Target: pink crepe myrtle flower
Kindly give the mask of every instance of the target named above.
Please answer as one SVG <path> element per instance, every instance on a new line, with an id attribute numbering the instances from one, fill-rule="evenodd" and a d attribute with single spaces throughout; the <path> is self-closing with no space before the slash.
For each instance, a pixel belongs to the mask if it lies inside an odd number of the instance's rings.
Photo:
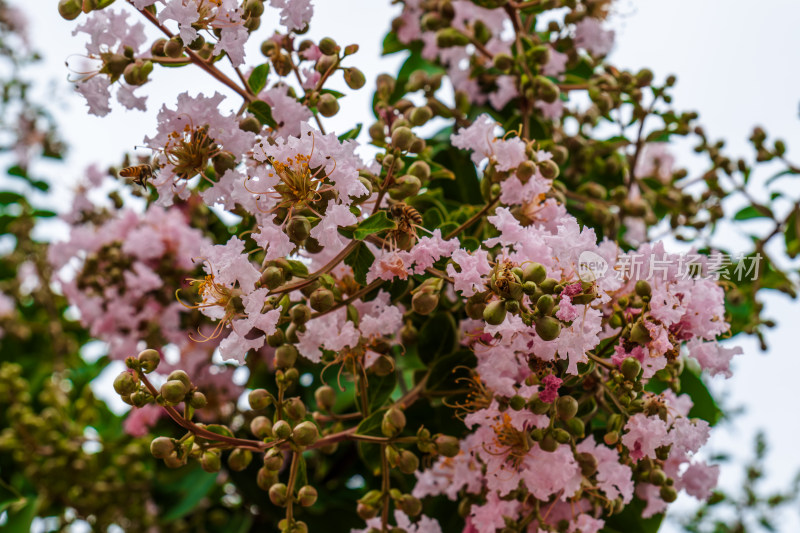
<path id="1" fill-rule="evenodd" d="M 498 124 L 487 114 L 482 114 L 468 127 L 451 136 L 451 141 L 454 147 L 472 151 L 471 159 L 477 165 L 487 158 L 496 165 L 498 170 L 506 171 L 516 167 L 523 162 L 527 160 L 524 142 L 518 138 L 513 138 L 506 140 L 496 138 L 495 131 Z"/>
<path id="2" fill-rule="evenodd" d="M 601 23 L 598 19 L 587 17 L 575 25 L 575 43 L 577 47 L 584 48 L 593 55 L 598 56 L 604 56 L 608 54 L 613 46 L 615 34 L 614 30 L 604 30 Z"/>
<path id="3" fill-rule="evenodd" d="M 722 375 L 728 378 L 732 376 L 730 365 L 733 356 L 743 354 L 742 347 L 736 347 L 728 348 L 721 345 L 717 342 L 703 342 L 697 339 L 693 339 L 688 342 L 689 355 L 698 361 L 700 365 L 704 370 L 708 370 L 711 375 Z"/>
<path id="4" fill-rule="evenodd" d="M 665 423 L 661 419 L 656 416 L 647 416 L 642 413 L 637 413 L 629 418 L 625 426 L 625 433 L 622 437 L 622 444 L 629 450 L 631 458 L 637 461 L 645 457 L 656 458 L 656 448 L 671 444 L 672 440 L 668 437 L 668 429 Z"/>
<path id="5" fill-rule="evenodd" d="M 280 9 L 280 24 L 284 26 L 289 30 L 301 30 L 307 26 L 313 16 L 313 5 L 312 0 L 269 0 L 272 7 Z"/>
<path id="6" fill-rule="evenodd" d="M 103 117 L 110 112 L 111 81 L 107 75 L 99 73 L 103 66 L 115 56 L 123 53 L 125 47 L 129 47 L 138 55 L 142 53 L 142 47 L 147 40 L 144 31 L 144 25 L 140 22 L 132 23 L 128 21 L 129 13 L 110 9 L 94 11 L 88 15 L 84 21 L 73 30 L 72 34 L 84 33 L 89 36 L 89 41 L 86 45 L 88 64 L 72 68 L 78 76 L 76 80 L 76 91 L 86 99 L 90 114 Z M 136 87 L 128 85 L 120 78 L 117 95 L 118 101 L 127 108 L 144 110 L 145 97 L 137 97 L 133 94 Z M 88 65 L 94 63 L 94 67 Z"/>

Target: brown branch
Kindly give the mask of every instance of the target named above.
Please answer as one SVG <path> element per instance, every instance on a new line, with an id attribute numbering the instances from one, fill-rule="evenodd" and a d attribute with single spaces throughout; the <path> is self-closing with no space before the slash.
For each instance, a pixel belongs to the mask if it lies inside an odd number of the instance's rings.
<path id="1" fill-rule="evenodd" d="M 188 56 L 190 61 L 195 64 L 208 73 L 213 77 L 234 91 L 249 102 L 255 101 L 255 97 L 249 94 L 247 84 L 245 83 L 246 89 L 239 87 L 236 83 L 223 73 L 216 67 L 206 61 L 189 48 L 185 48 L 185 52 Z M 145 9 L 137 10 L 138 11 L 169 38 L 175 37 L 164 25 L 162 25 L 154 15 Z M 127 1 L 133 6 L 132 0 Z"/>

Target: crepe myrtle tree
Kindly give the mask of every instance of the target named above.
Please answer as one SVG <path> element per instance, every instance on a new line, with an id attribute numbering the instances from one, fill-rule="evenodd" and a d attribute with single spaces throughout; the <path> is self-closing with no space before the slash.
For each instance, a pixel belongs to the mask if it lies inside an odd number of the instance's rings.
<path id="1" fill-rule="evenodd" d="M 13 208 L 5 216 L 29 221 L 11 226 L 36 260 L 41 291 L 31 294 L 13 274 L 25 256 L 5 256 L 0 307 L 3 345 L 29 351 L 45 321 L 31 314 L 31 301 L 50 310 L 50 357 L 44 366 L 7 362 L 0 366 L 3 469 L 22 473 L 0 485 L 10 495 L 6 521 L 49 515 L 61 528 L 80 517 L 101 531 L 113 525 L 132 531 L 609 532 L 658 530 L 665 511 L 681 492 L 706 501 L 716 486 L 719 467 L 697 457 L 722 413 L 704 385 L 703 375 L 731 375 L 730 360 L 743 350 L 722 339 L 744 333 L 763 339 L 772 321 L 762 316 L 761 291 L 772 288 L 795 297 L 793 260 L 800 251 L 800 201 L 772 185 L 799 173 L 782 143 L 756 128 L 751 138 L 756 162 L 732 158 L 698 125 L 698 115 L 671 107 L 672 75 L 659 82 L 650 70 L 622 71 L 606 61 L 615 39 L 605 20 L 614 4 L 607 0 L 404 0 L 383 42 L 383 54 L 405 54 L 401 71 L 368 80 L 359 68 L 358 44 L 305 38 L 314 10 L 311 0 L 60 0 L 57 10 L 75 24 L 70 76 L 92 115 L 107 116 L 120 106 L 148 113 L 153 123 L 142 139 L 152 155 L 142 160 L 121 157 L 118 169 L 88 168 L 65 219 L 70 238 L 45 246 L 29 237 L 38 213 Z M 330 81 L 343 79 L 349 91 L 373 90 L 374 123 L 332 132 L 327 119 L 348 110 Z M 131 408 L 123 425 L 92 396 L 88 384 L 113 359 L 127 365 L 112 387 Z M 158 85 L 170 103 L 155 110 L 137 88 L 158 81 L 163 68 L 199 69 L 207 75 L 205 86 Z M 750 219 L 762 219 L 749 249 L 732 251 L 710 245 L 722 221 L 748 228 Z M 681 168 L 669 148 L 675 138 L 690 138 L 708 162 L 698 175 Z M 772 162 L 768 203 L 749 181 L 757 162 Z M 103 342 L 108 354 L 88 367 L 76 351 L 92 338 Z M 88 198 L 97 189 L 111 191 L 103 204 Z M 48 461 L 31 460 L 30 446 Z"/>

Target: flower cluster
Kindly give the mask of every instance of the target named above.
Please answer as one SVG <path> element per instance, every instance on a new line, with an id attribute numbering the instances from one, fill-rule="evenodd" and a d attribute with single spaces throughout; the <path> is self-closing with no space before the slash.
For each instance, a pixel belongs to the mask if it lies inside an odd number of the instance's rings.
<path id="1" fill-rule="evenodd" d="M 362 125 L 345 132 L 327 132 L 325 118 L 338 114 L 341 94 L 325 85 L 340 72 L 350 90 L 364 86 L 364 74 L 349 63 L 359 47 L 341 46 L 331 38 L 301 40 L 314 11 L 309 0 L 271 0 L 282 28 L 261 40 L 262 64 L 246 64 L 245 45 L 262 24 L 263 0 L 130 0 L 134 11 L 167 35 L 147 48 L 143 26 L 126 22 L 130 13 L 92 8 L 78 30 L 91 36 L 87 51 L 102 67 L 80 86 L 95 113 L 108 113 L 108 86 L 122 77 L 131 87 L 145 82 L 154 65 L 200 68 L 235 94 L 180 91 L 175 105 L 163 106 L 144 144 L 156 154 L 150 164 L 120 170 L 120 176 L 137 176 L 137 194 L 148 202 L 143 213 L 120 204 L 98 215 L 85 194 L 77 195 L 69 241 L 53 245 L 49 253 L 65 294 L 85 324 L 128 368 L 113 382 L 116 392 L 136 409 L 127 417 L 127 431 L 140 436 L 165 415 L 187 431 L 182 438 L 155 437 L 150 452 L 172 469 L 196 460 L 206 472 L 243 471 L 258 457 L 256 484 L 284 514 L 277 527 L 284 532 L 306 532 L 314 516 L 301 510 L 347 489 L 336 468 L 346 442 L 355 442 L 366 473 L 380 475 L 350 500 L 367 531 L 441 532 L 444 513 L 431 496 L 457 501 L 464 531 L 597 532 L 641 500 L 646 518 L 663 512 L 680 492 L 707 499 L 719 472 L 697 458 L 715 420 L 695 418 L 697 397 L 681 392 L 682 379 L 703 386 L 698 374 L 731 376 L 730 360 L 741 350 L 717 342 L 732 331 L 723 285 L 703 275 L 712 265 L 700 259 L 696 278 L 678 271 L 677 256 L 648 238 L 648 229 L 665 217 L 676 230 L 700 230 L 717 219 L 722 192 L 714 179 L 698 198 L 675 184 L 684 175 L 661 139 L 688 129 L 693 116 L 662 112 L 665 132 L 597 141 L 594 126 L 622 115 L 639 120 L 657 111 L 671 82 L 656 88 L 649 71 L 623 72 L 603 62 L 613 45 L 613 32 L 603 28 L 610 2 L 566 2 L 566 11 L 541 28 L 538 14 L 562 3 L 518 3 L 501 0 L 407 0 L 385 44 L 386 52 L 411 51 L 397 79 L 385 74 L 377 78 L 370 152 L 358 141 Z M 632 258 L 666 266 L 653 280 L 625 269 Z M 571 91 L 586 91 L 591 107 L 571 105 Z M 423 131 L 435 117 L 447 125 L 426 139 Z M 588 256 L 619 275 L 603 275 L 586 264 Z M 274 518 L 257 498 L 247 507 Z M 237 399 L 246 388 L 249 410 Z"/>

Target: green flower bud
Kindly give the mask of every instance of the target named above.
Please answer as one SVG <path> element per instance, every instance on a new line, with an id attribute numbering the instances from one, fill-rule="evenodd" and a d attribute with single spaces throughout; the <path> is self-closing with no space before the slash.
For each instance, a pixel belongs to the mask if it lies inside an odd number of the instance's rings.
<path id="1" fill-rule="evenodd" d="M 235 168 L 236 164 L 236 158 L 231 152 L 223 151 L 213 157 L 212 161 L 215 173 L 219 176 L 221 176 L 229 170 Z"/>
<path id="2" fill-rule="evenodd" d="M 408 169 L 408 174 L 415 176 L 421 180 L 425 180 L 429 178 L 431 173 L 430 166 L 426 162 L 418 160 L 411 164 Z"/>
<path id="3" fill-rule="evenodd" d="M 331 117 L 337 114 L 340 108 L 339 104 L 335 96 L 329 93 L 325 93 L 320 96 L 317 106 L 319 113 L 325 117 Z"/>
<path id="4" fill-rule="evenodd" d="M 293 216 L 287 225 L 286 232 L 290 239 L 294 242 L 303 242 L 310 236 L 311 224 L 307 217 L 301 216 Z"/>
<path id="5" fill-rule="evenodd" d="M 381 425 L 381 430 L 384 436 L 391 438 L 402 432 L 406 424 L 406 418 L 403 412 L 395 407 L 392 407 L 387 410 L 383 417 Z"/>
<path id="6" fill-rule="evenodd" d="M 455 437 L 444 435 L 438 435 L 435 440 L 436 446 L 436 451 L 445 457 L 455 457 L 460 452 L 459 440 Z"/>
<path id="7" fill-rule="evenodd" d="M 399 470 L 405 474 L 411 474 L 415 472 L 419 466 L 419 460 L 417 456 L 412 452 L 408 450 L 404 450 L 400 452 L 397 463 Z"/>
<path id="8" fill-rule="evenodd" d="M 267 491 L 275 484 L 278 482 L 278 478 L 277 471 L 271 471 L 265 467 L 259 469 L 256 480 L 258 485 L 260 489 Z"/>
<path id="9" fill-rule="evenodd" d="M 336 400 L 336 395 L 335 391 L 331 386 L 323 385 L 315 390 L 314 395 L 318 408 L 325 411 L 330 411 L 334 405 Z"/>
<path id="10" fill-rule="evenodd" d="M 392 145 L 396 148 L 402 151 L 407 151 L 410 147 L 414 139 L 414 135 L 410 128 L 402 126 L 395 129 L 392 133 Z"/>
<path id="11" fill-rule="evenodd" d="M 339 45 L 337 44 L 335 40 L 329 37 L 326 37 L 320 40 L 318 47 L 323 54 L 328 55 L 333 55 L 338 53 L 340 49 Z"/>
<path id="12" fill-rule="evenodd" d="M 64 19 L 69 20 L 74 20 L 81 14 L 82 10 L 82 5 L 80 0 L 60 0 L 58 4 L 58 9 L 59 13 Z"/>
<path id="13" fill-rule="evenodd" d="M 242 119 L 239 123 L 239 127 L 241 130 L 258 134 L 261 130 L 262 126 L 258 119 L 253 116 L 249 116 Z"/>
<path id="14" fill-rule="evenodd" d="M 483 318 L 489 325 L 499 325 L 505 320 L 507 312 L 504 302 L 501 300 L 495 300 L 487 304 L 483 312 Z"/>
<path id="15" fill-rule="evenodd" d="M 274 366 L 279 369 L 286 369 L 294 366 L 299 353 L 296 347 L 291 344 L 284 344 L 275 349 Z"/>
<path id="16" fill-rule="evenodd" d="M 597 470 L 598 463 L 596 458 L 591 454 L 586 452 L 577 454 L 576 459 L 581 469 L 582 476 L 588 477 L 594 474 Z"/>
<path id="17" fill-rule="evenodd" d="M 542 439 L 539 443 L 540 448 L 544 451 L 552 453 L 556 451 L 559 445 L 551 433 L 546 433 Z"/>
<path id="18" fill-rule="evenodd" d="M 195 409 L 200 409 L 204 408 L 207 404 L 207 398 L 202 392 L 196 391 L 191 394 L 189 401 L 189 405 Z"/>
<path id="19" fill-rule="evenodd" d="M 629 340 L 642 345 L 650 342 L 651 338 L 650 334 L 643 321 L 640 319 L 635 322 L 631 330 Z"/>
<path id="20" fill-rule="evenodd" d="M 394 360 L 391 356 L 383 354 L 378 357 L 370 368 L 370 370 L 378 376 L 383 377 L 387 376 L 395 372 L 395 364 Z"/>
<path id="21" fill-rule="evenodd" d="M 181 370 L 175 370 L 168 375 L 167 380 L 177 380 L 183 383 L 187 390 L 193 388 L 191 381 L 188 375 L 185 371 Z"/>
<path id="22" fill-rule="evenodd" d="M 572 419 L 577 414 L 578 408 L 578 403 L 576 399 L 571 396 L 562 396 L 558 398 L 556 405 L 557 413 L 560 419 L 566 421 Z"/>
<path id="23" fill-rule="evenodd" d="M 413 154 L 419 154 L 423 152 L 426 148 L 426 144 L 425 140 L 416 136 L 410 147 L 408 151 Z"/>
<path id="24" fill-rule="evenodd" d="M 368 520 L 377 516 L 379 511 L 378 507 L 358 502 L 357 507 L 357 515 L 364 520 Z"/>
<path id="25" fill-rule="evenodd" d="M 255 17 L 259 17 L 263 14 L 264 10 L 263 4 L 261 0 L 247 0 L 244 5 L 244 12 L 245 18 Z"/>
<path id="26" fill-rule="evenodd" d="M 283 466 L 284 462 L 284 457 L 282 452 L 278 448 L 273 447 L 268 450 L 265 454 L 263 462 L 265 468 L 269 470 L 274 472 L 278 472 Z"/>
<path id="27" fill-rule="evenodd" d="M 449 27 L 441 29 L 436 33 L 437 45 L 440 48 L 447 48 L 457 46 L 467 46 L 470 42 L 468 37 L 454 28 Z"/>
<path id="28" fill-rule="evenodd" d="M 641 370 L 641 366 L 640 362 L 636 359 L 632 357 L 627 357 L 623 362 L 621 368 L 622 373 L 626 380 L 631 381 L 635 381 L 639 374 Z"/>
<path id="29" fill-rule="evenodd" d="M 309 301 L 311 308 L 318 312 L 326 312 L 335 306 L 335 297 L 332 291 L 324 287 L 320 287 L 311 294 Z"/>
<path id="30" fill-rule="evenodd" d="M 433 116 L 433 112 L 430 107 L 426 106 L 414 108 L 409 117 L 410 122 L 415 126 L 419 126 L 423 125 L 429 121 Z"/>
<path id="31" fill-rule="evenodd" d="M 307 410 L 302 400 L 298 397 L 293 397 L 286 401 L 284 405 L 286 411 L 289 417 L 294 420 L 300 420 L 304 418 L 306 414 Z"/>
<path id="32" fill-rule="evenodd" d="M 260 283 L 270 289 L 274 289 L 281 285 L 284 281 L 284 275 L 283 270 L 275 266 L 268 266 L 262 274 Z"/>
<path id="33" fill-rule="evenodd" d="M 252 451 L 239 448 L 235 448 L 230 454 L 228 458 L 228 465 L 230 469 L 237 472 L 245 470 L 252 460 Z"/>
<path id="34" fill-rule="evenodd" d="M 526 183 L 536 172 L 536 163 L 529 160 L 522 163 L 517 167 L 516 174 L 522 183 Z M 541 278 L 544 279 L 544 277 Z"/>
<path id="35" fill-rule="evenodd" d="M 505 53 L 500 53 L 494 56 L 493 61 L 494 67 L 503 72 L 508 72 L 512 67 L 514 62 L 513 58 L 509 55 Z"/>
<path id="36" fill-rule="evenodd" d="M 308 306 L 303 304 L 299 304 L 292 307 L 289 314 L 292 321 L 297 324 L 304 324 L 310 320 L 311 316 L 311 311 Z"/>
<path id="37" fill-rule="evenodd" d="M 389 195 L 394 199 L 398 200 L 410 197 L 416 195 L 420 190 L 422 185 L 420 179 L 415 176 L 407 174 L 398 178 L 389 190 Z"/>
<path id="38" fill-rule="evenodd" d="M 253 435 L 260 439 L 264 439 L 272 435 L 272 423 L 270 419 L 264 416 L 257 416 L 251 421 L 250 426 L 250 430 Z"/>
<path id="39" fill-rule="evenodd" d="M 270 500 L 274 505 L 281 506 L 285 505 L 287 500 L 287 486 L 282 483 L 277 483 L 271 486 L 268 492 Z"/>
<path id="40" fill-rule="evenodd" d="M 385 122 L 379 121 L 370 126 L 368 131 L 372 140 L 376 142 L 381 142 L 381 143 L 385 141 Z"/>
<path id="41" fill-rule="evenodd" d="M 411 301 L 413 311 L 421 315 L 427 315 L 433 312 L 439 304 L 439 293 L 437 292 L 419 291 L 414 294 Z"/>
<path id="42" fill-rule="evenodd" d="M 201 459 L 201 466 L 204 471 L 211 473 L 218 472 L 221 467 L 221 458 L 219 453 L 214 452 L 210 451 L 203 452 Z"/>
<path id="43" fill-rule="evenodd" d="M 263 389 L 254 389 L 249 393 L 248 398 L 248 402 L 252 409 L 257 410 L 263 409 L 267 407 L 272 404 L 272 397 L 267 390 Z"/>
<path id="44" fill-rule="evenodd" d="M 555 339 L 560 335 L 561 329 L 561 322 L 556 318 L 549 316 L 545 316 L 536 320 L 535 331 L 543 341 L 550 341 Z"/>
<path id="45" fill-rule="evenodd" d="M 576 417 L 577 418 L 572 418 L 566 422 L 567 429 L 571 435 L 580 438 L 584 437 L 585 431 L 585 424 L 581 419 Z"/>
<path id="46" fill-rule="evenodd" d="M 558 281 L 553 278 L 545 278 L 544 280 L 536 282 L 539 287 L 544 293 L 549 294 L 553 294 L 557 285 L 558 285 Z"/>
<path id="47" fill-rule="evenodd" d="M 161 386 L 160 393 L 164 400 L 173 404 L 183 401 L 187 391 L 185 384 L 178 380 L 168 380 Z"/>
<path id="48" fill-rule="evenodd" d="M 268 39 L 263 41 L 260 47 L 260 51 L 265 57 L 269 57 L 279 50 L 279 48 L 277 43 L 273 39 Z"/>
<path id="49" fill-rule="evenodd" d="M 267 344 L 271 347 L 276 348 L 280 346 L 285 343 L 285 332 L 281 329 L 276 329 L 275 333 L 271 335 L 267 336 Z"/>
<path id="50" fill-rule="evenodd" d="M 366 80 L 364 75 L 362 71 L 354 67 L 351 67 L 344 69 L 344 78 L 346 83 L 351 89 L 356 90 L 362 88 L 365 84 Z"/>
<path id="51" fill-rule="evenodd" d="M 169 468 L 173 469 L 178 468 L 186 464 L 186 457 L 181 458 L 177 455 L 178 454 L 174 452 L 164 458 L 164 464 Z"/>
<path id="52" fill-rule="evenodd" d="M 521 395 L 516 395 L 510 398 L 509 405 L 513 410 L 518 411 L 522 410 L 525 407 L 526 403 L 525 399 Z"/>
<path id="53" fill-rule="evenodd" d="M 422 505 L 421 501 L 417 498 L 409 494 L 404 494 L 400 499 L 396 501 L 396 506 L 408 516 L 416 516 L 420 514 L 422 510 Z"/>
<path id="54" fill-rule="evenodd" d="M 670 503 L 674 502 L 677 498 L 678 494 L 677 495 L 677 491 L 674 487 L 667 485 L 663 485 L 660 489 L 659 493 L 661 497 L 666 503 Z"/>
<path id="55" fill-rule="evenodd" d="M 319 438 L 319 433 L 317 427 L 313 422 L 307 421 L 297 424 L 292 433 L 292 441 L 299 446 L 308 446 L 314 444 Z"/>
<path id="56" fill-rule="evenodd" d="M 555 304 L 553 297 L 548 294 L 545 294 L 540 297 L 536 303 L 537 308 L 543 315 L 547 315 L 552 311 Z"/>
<path id="57" fill-rule="evenodd" d="M 125 371 L 117 376 L 113 382 L 113 386 L 117 394 L 127 396 L 133 394 L 138 388 L 138 382 L 135 376 L 131 372 Z"/>
<path id="58" fill-rule="evenodd" d="M 138 360 L 141 368 L 144 373 L 149 373 L 153 371 L 157 368 L 160 363 L 160 357 L 159 353 L 155 350 L 151 349 L 146 349 L 138 354 Z"/>
<path id="59" fill-rule="evenodd" d="M 635 293 L 639 296 L 643 298 L 651 296 L 652 290 L 650 284 L 645 280 L 638 280 L 635 285 Z"/>
<path id="60" fill-rule="evenodd" d="M 619 440 L 619 432 L 615 431 L 608 431 L 604 436 L 604 441 L 607 445 L 612 446 L 616 445 Z"/>
<path id="61" fill-rule="evenodd" d="M 559 98 L 560 92 L 558 86 L 553 83 L 552 81 L 547 78 L 539 75 L 536 79 L 538 97 L 548 103 L 553 103 Z"/>
<path id="62" fill-rule="evenodd" d="M 157 437 L 150 443 L 150 451 L 152 456 L 157 459 L 164 459 L 175 450 L 173 440 L 167 437 Z"/>
<path id="63" fill-rule="evenodd" d="M 561 444 L 565 444 L 570 441 L 570 437 L 569 433 L 565 430 L 560 428 L 556 428 L 552 430 L 553 437 L 557 442 Z"/>
<path id="64" fill-rule="evenodd" d="M 655 469 L 650 472 L 649 480 L 651 484 L 658 486 L 664 486 L 667 480 L 667 477 L 663 470 L 659 469 Z"/>
<path id="65" fill-rule="evenodd" d="M 193 41 L 188 44 L 189 48 L 194 51 L 199 51 L 204 47 L 206 43 L 205 39 L 202 35 L 198 35 Z"/>
<path id="66" fill-rule="evenodd" d="M 309 485 L 304 485 L 306 486 L 301 487 L 298 493 L 297 497 L 300 505 L 304 507 L 308 507 L 314 504 L 317 500 L 318 495 L 317 491 L 314 487 Z"/>
<path id="67" fill-rule="evenodd" d="M 175 36 L 168 40 L 164 47 L 164 51 L 167 56 L 171 58 L 180 58 L 183 54 L 183 43 L 181 37 Z"/>
<path id="68" fill-rule="evenodd" d="M 546 179 L 553 179 L 557 178 L 560 172 L 559 166 L 551 159 L 550 160 L 546 160 L 539 163 L 539 171 L 542 176 Z"/>

